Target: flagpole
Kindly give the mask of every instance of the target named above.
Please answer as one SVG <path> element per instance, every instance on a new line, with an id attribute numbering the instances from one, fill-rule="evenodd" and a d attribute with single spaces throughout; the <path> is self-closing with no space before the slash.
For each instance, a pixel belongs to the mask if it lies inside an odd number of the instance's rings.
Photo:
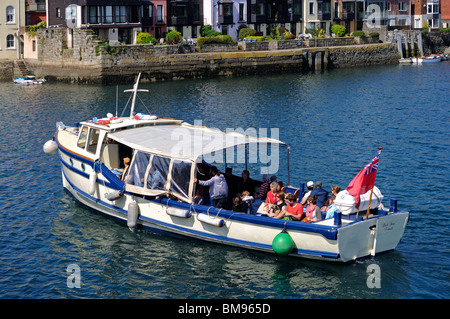
<path id="1" fill-rule="evenodd" d="M 367 218 L 369 214 L 371 202 L 373 191 L 373 187 L 372 187 L 370 195 L 369 202 L 367 210 L 366 215 L 365 217 Z M 378 154 L 380 154 L 382 149 L 383 149 L 380 145 L 378 148 Z"/>

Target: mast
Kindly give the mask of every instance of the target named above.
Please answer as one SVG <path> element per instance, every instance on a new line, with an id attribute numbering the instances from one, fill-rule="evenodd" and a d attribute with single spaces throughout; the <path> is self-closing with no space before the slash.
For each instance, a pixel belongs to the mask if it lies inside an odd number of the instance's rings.
<path id="1" fill-rule="evenodd" d="M 140 80 L 141 73 L 139 73 L 138 77 L 135 84 L 134 83 L 133 89 L 128 89 L 123 91 L 126 92 L 132 92 L 133 94 L 132 103 L 130 113 L 130 117 L 128 118 L 132 119 L 133 117 L 134 110 L 136 97 L 138 91 L 141 92 L 149 92 L 149 90 L 143 89 L 138 89 L 139 80 Z"/>

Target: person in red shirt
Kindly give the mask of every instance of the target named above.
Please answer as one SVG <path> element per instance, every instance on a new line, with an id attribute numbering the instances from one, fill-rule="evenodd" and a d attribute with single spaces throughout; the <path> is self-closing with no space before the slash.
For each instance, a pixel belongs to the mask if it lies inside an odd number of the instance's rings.
<path id="1" fill-rule="evenodd" d="M 291 219 L 297 221 L 301 221 L 304 217 L 303 210 L 303 206 L 295 200 L 295 195 L 291 193 L 287 193 L 285 197 L 285 200 L 287 204 L 286 210 L 276 216 L 275 218 L 282 219 L 280 218 L 287 219 Z"/>

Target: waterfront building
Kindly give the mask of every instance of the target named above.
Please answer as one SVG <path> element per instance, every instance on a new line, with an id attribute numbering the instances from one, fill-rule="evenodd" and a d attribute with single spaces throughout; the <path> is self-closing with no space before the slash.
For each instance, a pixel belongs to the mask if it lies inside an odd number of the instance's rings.
<path id="1" fill-rule="evenodd" d="M 26 25 L 35 25 L 43 21 L 46 21 L 46 0 L 25 0 Z"/>
<path id="2" fill-rule="evenodd" d="M 22 57 L 23 49 L 23 38 L 21 34 L 25 25 L 25 2 L 21 0 L 2 0 L 0 3 L 0 60 L 5 59 L 19 59 Z"/>
<path id="3" fill-rule="evenodd" d="M 192 38 L 196 38 L 200 36 L 201 27 L 204 22 L 203 8 L 204 8 L 204 0 L 167 0 L 167 13 L 168 19 L 167 24 L 170 29 L 175 29 L 180 32 L 185 39 Z"/>
<path id="4" fill-rule="evenodd" d="M 387 6 L 386 10 L 388 14 L 389 26 L 392 27 L 396 27 L 400 28 L 405 27 L 411 28 L 411 0 L 390 0 L 387 2 Z"/>
<path id="5" fill-rule="evenodd" d="M 441 21 L 443 28 L 449 28 L 450 26 L 450 1 L 446 0 L 440 2 L 441 16 Z"/>
<path id="6" fill-rule="evenodd" d="M 304 33 L 309 33 L 308 29 L 323 30 L 326 35 L 330 35 L 331 17 L 331 0 L 314 0 L 316 1 L 309 0 L 305 0 L 303 10 L 305 19 L 304 28 Z"/>
<path id="7" fill-rule="evenodd" d="M 260 34 L 264 36 L 270 36 L 275 28 L 284 27 L 292 33 L 297 34 L 304 31 L 304 25 L 303 4 L 305 0 L 247 0 L 247 6 L 249 9 L 247 13 L 247 21 L 248 27 L 255 29 Z"/>
<path id="8" fill-rule="evenodd" d="M 158 37 L 162 35 L 166 30 L 166 20 L 167 14 L 166 7 L 166 1 L 144 0 L 117 0 L 113 3 L 109 0 L 48 0 L 47 13 L 47 26 L 50 28 L 58 27 L 79 28 L 91 28 L 93 32 L 101 37 L 108 39 L 111 44 L 119 43 L 130 44 L 135 43 L 137 33 L 146 30 Z"/>
<path id="9" fill-rule="evenodd" d="M 362 12 L 364 3 L 362 1 L 348 0 L 333 0 L 332 14 L 333 20 L 333 24 L 337 24 L 345 27 L 347 33 L 350 33 L 356 30 L 361 30 L 363 26 L 358 27 L 358 21 L 362 21 L 361 16 L 358 17 L 357 11 L 358 7 Z"/>

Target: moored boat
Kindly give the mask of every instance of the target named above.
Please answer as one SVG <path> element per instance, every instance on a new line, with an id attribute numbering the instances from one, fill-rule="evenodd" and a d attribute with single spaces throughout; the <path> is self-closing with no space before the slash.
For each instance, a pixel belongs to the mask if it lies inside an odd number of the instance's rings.
<path id="1" fill-rule="evenodd" d="M 440 55 L 428 55 L 430 56 L 422 57 L 413 57 L 412 59 L 412 63 L 418 63 L 416 64 L 427 63 L 436 63 L 441 62 L 442 58 L 442 56 Z"/>
<path id="2" fill-rule="evenodd" d="M 85 120 L 72 127 L 58 123 L 54 139 L 44 144 L 44 151 L 48 154 L 58 154 L 61 164 L 63 187 L 81 203 L 101 213 L 126 223 L 130 229 L 149 228 L 212 242 L 285 255 L 334 261 L 345 262 L 395 249 L 402 237 L 409 217 L 409 212 L 397 210 L 395 201 L 389 211 L 379 209 L 382 197 L 378 189 L 374 187 L 369 191 L 357 196 L 357 204 L 350 192 L 344 191 L 338 195 L 340 210 L 331 218 L 308 222 L 272 218 L 261 214 L 251 214 L 213 207 L 206 192 L 203 197 L 203 203 L 198 204 L 195 198 L 199 186 L 197 182 L 203 169 L 212 166 L 207 160 L 210 154 L 233 149 L 245 150 L 255 145 L 275 146 L 286 150 L 289 158 L 290 146 L 275 138 L 250 136 L 240 132 L 226 132 L 184 122 L 180 120 L 148 114 L 134 114 L 134 104 L 138 88 L 139 77 L 132 91 L 132 103 L 129 117 L 119 117 L 108 114 L 105 118 Z M 301 187 L 290 186 L 289 170 L 286 192 L 302 195 Z M 121 173 L 118 169 L 123 158 L 130 158 L 130 165 Z M 371 162 L 370 169 L 376 166 Z"/>
<path id="3" fill-rule="evenodd" d="M 15 84 L 30 85 L 38 85 L 43 84 L 47 81 L 44 79 L 36 79 L 36 77 L 31 75 L 27 76 L 14 78 L 13 80 Z"/>

